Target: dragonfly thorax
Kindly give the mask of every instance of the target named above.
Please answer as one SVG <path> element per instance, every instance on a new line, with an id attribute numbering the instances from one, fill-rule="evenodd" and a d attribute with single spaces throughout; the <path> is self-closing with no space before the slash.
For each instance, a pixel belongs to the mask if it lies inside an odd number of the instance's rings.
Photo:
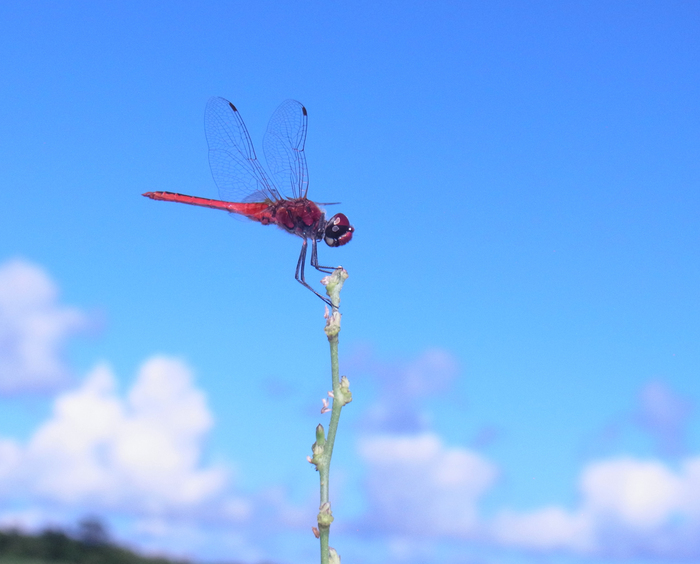
<path id="1" fill-rule="evenodd" d="M 267 208 L 250 217 L 264 224 L 272 223 L 289 232 L 304 238 L 311 238 L 315 236 L 321 224 L 325 224 L 324 214 L 315 203 L 305 198 L 283 200 L 269 204 Z"/>

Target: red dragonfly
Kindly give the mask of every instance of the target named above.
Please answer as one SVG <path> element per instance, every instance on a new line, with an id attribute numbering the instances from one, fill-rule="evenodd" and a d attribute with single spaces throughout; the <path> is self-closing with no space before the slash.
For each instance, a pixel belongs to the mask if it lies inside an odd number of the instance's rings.
<path id="1" fill-rule="evenodd" d="M 270 174 L 266 172 L 257 158 L 250 136 L 237 108 L 231 102 L 219 97 L 213 97 L 208 102 L 205 114 L 205 128 L 209 149 L 209 162 L 214 180 L 218 187 L 221 201 L 169 192 L 149 192 L 142 195 L 155 200 L 171 201 L 223 210 L 266 224 L 274 224 L 290 233 L 301 237 L 303 241 L 295 273 L 295 279 L 331 306 L 331 301 L 317 293 L 306 281 L 304 273 L 308 239 L 312 247 L 310 265 L 324 273 L 332 273 L 336 268 L 318 265 L 317 242 L 322 239 L 331 247 L 341 246 L 351 241 L 354 230 L 346 216 L 339 212 L 326 221 L 325 214 L 317 204 L 307 198 L 308 184 L 308 172 L 304 147 L 306 138 L 308 117 L 306 108 L 296 100 L 287 100 L 280 105 L 271 117 L 263 142 L 263 147 Z"/>

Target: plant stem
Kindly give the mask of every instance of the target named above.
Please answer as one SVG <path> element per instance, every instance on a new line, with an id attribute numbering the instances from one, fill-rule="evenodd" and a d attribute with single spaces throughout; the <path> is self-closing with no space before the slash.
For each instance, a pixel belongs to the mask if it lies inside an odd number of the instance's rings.
<path id="1" fill-rule="evenodd" d="M 320 424 L 317 428 L 317 440 L 313 447 L 314 457 L 311 461 L 316 465 L 320 479 L 320 508 L 318 516 L 318 528 L 321 552 L 321 564 L 328 564 L 331 560 L 339 562 L 339 558 L 334 550 L 331 557 L 329 547 L 329 537 L 330 525 L 333 520 L 329 496 L 329 476 L 331 459 L 342 407 L 351 401 L 352 397 L 349 388 L 349 383 L 346 377 L 340 378 L 338 354 L 338 337 L 341 317 L 338 308 L 340 300 L 339 293 L 345 280 L 348 276 L 346 270 L 338 269 L 326 280 L 326 290 L 331 299 L 333 306 L 333 314 L 326 315 L 327 321 L 324 330 L 329 341 L 331 356 L 332 387 L 333 401 L 327 437 L 324 436 L 323 428 Z"/>
<path id="2" fill-rule="evenodd" d="M 328 433 L 323 456 L 324 462 L 319 466 L 320 484 L 320 496 L 321 506 L 329 502 L 329 479 L 331 459 L 341 411 L 342 405 L 334 399 L 332 407 L 331 417 L 328 429 Z M 334 397 L 339 389 L 338 342 L 338 338 L 337 334 L 329 338 L 331 353 L 332 386 Z M 320 535 L 321 560 L 322 564 L 328 564 L 329 554 L 329 541 L 330 523 L 328 526 L 319 526 Z"/>

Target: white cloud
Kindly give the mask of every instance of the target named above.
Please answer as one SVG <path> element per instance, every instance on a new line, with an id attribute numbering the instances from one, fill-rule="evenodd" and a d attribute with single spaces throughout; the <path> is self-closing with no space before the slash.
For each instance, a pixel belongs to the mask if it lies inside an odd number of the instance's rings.
<path id="1" fill-rule="evenodd" d="M 668 520 L 671 514 L 678 508 L 683 487 L 682 479 L 661 463 L 657 461 L 641 461 L 628 458 L 595 463 L 584 470 L 581 480 L 581 486 L 587 512 L 613 519 L 633 529 L 644 530 L 652 530 Z"/>
<path id="2" fill-rule="evenodd" d="M 63 346 L 67 338 L 86 325 L 86 316 L 76 309 L 59 305 L 57 301 L 58 292 L 54 283 L 40 267 L 21 260 L 12 260 L 0 267 L 0 393 L 10 393 L 29 390 L 40 391 L 55 389 L 67 382 L 69 373 L 61 357 Z"/>
<path id="3" fill-rule="evenodd" d="M 494 482 L 497 474 L 495 466 L 477 453 L 458 447 L 446 447 L 435 433 L 402 436 L 392 435 L 366 437 L 360 441 L 359 451 L 367 466 L 367 486 L 370 503 L 368 518 L 373 529 L 394 533 L 424 536 L 447 536 L 464 537 L 474 534 L 478 523 L 477 503 Z"/>
<path id="4" fill-rule="evenodd" d="M 118 394 L 114 377 L 107 366 L 97 367 L 77 389 L 61 394 L 56 398 L 51 418 L 39 427 L 25 445 L 7 441 L 0 442 L 0 490 L 4 497 L 13 498 L 18 494 L 35 500 L 42 499 L 68 507 L 83 505 L 95 510 L 117 510 L 131 514 L 150 515 L 188 513 L 218 498 L 227 484 L 227 473 L 223 467 L 202 465 L 203 442 L 213 423 L 203 393 L 194 386 L 190 369 L 179 360 L 155 356 L 143 364 L 132 388 L 124 398 Z M 246 514 L 239 502 L 237 509 L 239 517 Z"/>
<path id="5" fill-rule="evenodd" d="M 602 556 L 683 558 L 700 556 L 700 457 L 687 459 L 675 470 L 658 461 L 620 458 L 595 462 L 584 469 L 580 478 L 581 503 L 572 512 L 558 506 L 527 512 L 504 511 L 493 521 L 492 532 L 497 542 L 509 546 L 543 550 L 563 549 Z"/>

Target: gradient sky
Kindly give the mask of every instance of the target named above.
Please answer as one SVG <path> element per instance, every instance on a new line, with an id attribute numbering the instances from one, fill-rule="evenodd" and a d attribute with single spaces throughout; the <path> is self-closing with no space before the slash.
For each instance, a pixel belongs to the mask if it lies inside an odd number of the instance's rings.
<path id="1" fill-rule="evenodd" d="M 294 564 L 316 561 L 318 546 L 310 531 L 316 516 L 318 477 L 306 460 L 330 378 L 321 302 L 292 279 L 301 241 L 274 228 L 231 219 L 221 212 L 147 200 L 141 192 L 166 190 L 213 198 L 218 195 L 208 167 L 202 115 L 209 96 L 222 96 L 237 104 L 258 149 L 269 117 L 283 99 L 299 99 L 309 111 L 310 197 L 348 215 L 357 230 L 351 245 L 321 251 L 321 263 L 342 263 L 351 273 L 342 295 L 341 372 L 349 377 L 355 400 L 343 412 L 332 470 L 333 527 L 330 540 L 347 563 L 556 563 L 669 562 L 700 559 L 700 236 L 700 5 L 694 1 L 488 2 L 4 2 L 0 7 L 0 175 L 3 209 L 0 225 L 0 524 L 37 530 L 50 524 L 71 527 L 84 515 L 100 515 L 115 538 L 145 550 L 208 560 Z"/>

